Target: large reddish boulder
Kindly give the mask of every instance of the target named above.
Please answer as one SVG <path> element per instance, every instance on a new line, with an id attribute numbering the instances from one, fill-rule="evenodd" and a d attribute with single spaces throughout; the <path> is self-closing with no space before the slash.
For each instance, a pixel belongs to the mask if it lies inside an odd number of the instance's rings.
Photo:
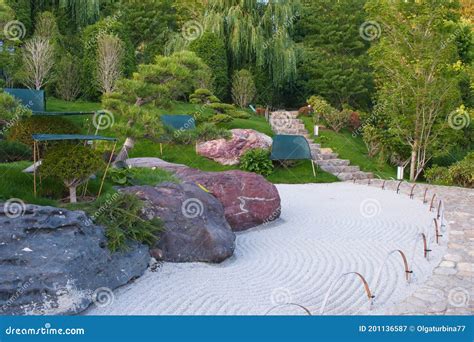
<path id="1" fill-rule="evenodd" d="M 235 236 L 225 218 L 223 206 L 215 197 L 204 191 L 194 183 L 184 182 L 177 184 L 165 182 L 155 186 L 135 186 L 121 189 L 121 191 L 133 194 L 145 203 L 144 215 L 149 219 L 160 218 L 164 225 L 164 231 L 151 252 L 158 251 L 162 260 L 173 262 L 220 262 L 233 255 L 235 244 Z"/>
<path id="2" fill-rule="evenodd" d="M 241 156 L 250 149 L 261 148 L 269 149 L 272 144 L 272 138 L 262 133 L 251 129 L 232 129 L 232 138 L 228 140 L 224 139 L 220 139 L 199 143 L 197 145 L 197 153 L 203 156 L 211 159 L 223 165 L 235 165 L 239 164 Z"/>
<path id="3" fill-rule="evenodd" d="M 223 172 L 202 172 L 198 170 L 189 168 L 184 168 L 176 171 L 176 176 L 188 182 L 193 182 L 199 186 L 202 186 L 218 199 L 223 205 L 226 219 L 234 231 L 242 231 L 277 219 L 280 215 L 281 206 L 279 193 L 276 187 L 262 176 L 252 173 L 235 170 Z"/>

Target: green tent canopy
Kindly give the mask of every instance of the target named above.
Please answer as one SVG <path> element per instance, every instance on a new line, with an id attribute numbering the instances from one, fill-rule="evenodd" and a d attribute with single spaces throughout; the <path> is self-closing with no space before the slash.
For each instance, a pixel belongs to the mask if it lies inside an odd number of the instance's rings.
<path id="1" fill-rule="evenodd" d="M 70 140 L 99 141 L 117 141 L 117 139 L 115 138 L 106 137 L 93 135 L 68 134 L 33 134 L 32 136 L 34 141 L 40 142 L 49 141 L 66 141 Z"/>
<path id="2" fill-rule="evenodd" d="M 161 115 L 161 119 L 164 125 L 169 128 L 173 130 L 190 130 L 195 129 L 196 126 L 194 117 L 189 115 Z"/>
<path id="3" fill-rule="evenodd" d="M 91 111 L 81 111 L 49 112 L 46 111 L 46 99 L 44 90 L 21 89 L 19 88 L 5 88 L 4 91 L 14 97 L 21 102 L 22 105 L 28 108 L 32 111 L 34 116 L 58 116 L 81 115 L 93 115 L 97 112 Z"/>
<path id="4" fill-rule="evenodd" d="M 272 149 L 270 159 L 273 160 L 302 160 L 307 159 L 312 160 L 311 150 L 307 141 L 303 136 L 295 135 L 276 135 L 273 139 Z"/>
<path id="5" fill-rule="evenodd" d="M 22 105 L 28 108 L 34 112 L 44 112 L 46 109 L 46 103 L 45 94 L 44 90 L 21 89 L 19 88 L 5 88 L 4 91 L 14 97 L 21 102 Z"/>
<path id="6" fill-rule="evenodd" d="M 286 160 L 310 160 L 314 176 L 316 177 L 316 174 L 314 162 L 312 158 L 311 150 L 308 142 L 303 136 L 295 135 L 277 135 L 273 137 L 273 141 L 270 159 L 273 160 L 285 161 Z"/>

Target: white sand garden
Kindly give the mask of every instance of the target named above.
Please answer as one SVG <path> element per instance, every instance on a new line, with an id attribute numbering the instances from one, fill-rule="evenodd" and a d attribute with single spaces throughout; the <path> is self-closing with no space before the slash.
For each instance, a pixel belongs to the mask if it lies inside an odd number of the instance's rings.
<path id="1" fill-rule="evenodd" d="M 313 314 L 320 314 L 326 296 L 331 285 L 345 272 L 358 272 L 364 276 L 374 297 L 372 307 L 369 311 L 369 301 L 360 278 L 355 273 L 339 279 L 328 296 L 324 314 L 382 314 L 394 304 L 407 297 L 426 280 L 443 255 L 444 247 L 434 243 L 433 215 L 419 200 L 412 200 L 391 191 L 348 183 L 329 184 L 277 185 L 282 201 L 282 216 L 277 221 L 237 234 L 236 249 L 233 256 L 220 264 L 194 263 L 164 263 L 154 270 L 150 270 L 134 282 L 114 292 L 114 298 L 104 307 L 93 306 L 86 313 L 93 315 L 263 315 L 273 308 L 270 314 L 306 314 L 303 310 L 294 306 L 274 307 L 284 303 L 294 303 L 304 306 Z M 430 252 L 429 260 L 424 258 L 421 232 L 428 236 Z M 407 283 L 403 260 L 399 252 L 390 252 L 402 250 L 407 258 L 411 281 Z"/>

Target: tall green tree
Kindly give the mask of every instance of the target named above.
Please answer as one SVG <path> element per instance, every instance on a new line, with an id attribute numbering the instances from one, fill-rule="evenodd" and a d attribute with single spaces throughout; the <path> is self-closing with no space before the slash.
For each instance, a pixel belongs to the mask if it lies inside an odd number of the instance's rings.
<path id="1" fill-rule="evenodd" d="M 389 130 L 401 143 L 410 148 L 410 180 L 415 181 L 432 157 L 446 149 L 453 140 L 453 136 L 460 132 L 449 126 L 450 115 L 460 103 L 459 83 L 453 65 L 458 59 L 458 54 L 454 43 L 449 38 L 450 32 L 445 30 L 445 22 L 455 14 L 456 2 L 448 0 L 426 0 L 422 1 L 408 0 L 369 0 L 366 7 L 371 19 L 379 24 L 382 30 L 379 41 L 370 49 L 371 62 L 376 72 L 377 94 L 378 101 L 384 105 L 383 110 L 387 117 Z"/>
<path id="2" fill-rule="evenodd" d="M 367 51 L 370 43 L 360 35 L 359 28 L 366 21 L 364 7 L 366 0 L 315 0 L 304 2 L 301 19 L 296 26 L 297 33 L 296 38 L 303 50 L 303 57 L 298 69 L 298 87 L 301 91 L 304 99 L 315 94 L 322 96 L 333 105 L 339 108 L 346 104 L 356 107 L 368 107 L 370 103 L 370 93 L 373 88 L 373 81 Z"/>
<path id="3" fill-rule="evenodd" d="M 101 94 L 97 86 L 97 64 L 98 38 L 102 35 L 114 35 L 120 38 L 123 42 L 124 52 L 123 54 L 121 70 L 125 76 L 129 76 L 135 69 L 135 50 L 125 27 L 121 20 L 114 16 L 110 16 L 103 19 L 92 25 L 89 25 L 83 32 L 83 47 L 82 76 L 83 84 L 82 89 L 87 98 L 97 100 Z"/>
<path id="4" fill-rule="evenodd" d="M 206 32 L 198 39 L 192 41 L 189 47 L 191 51 L 195 52 L 198 57 L 199 57 L 211 68 L 213 77 L 214 94 L 221 100 L 229 100 L 229 90 L 230 86 L 228 72 L 228 65 L 226 51 L 223 39 L 219 37 L 215 34 L 210 32 Z"/>
<path id="5" fill-rule="evenodd" d="M 266 1 L 250 0 L 210 0 L 204 18 L 204 27 L 208 30 L 217 34 L 224 39 L 230 59 L 232 70 L 236 70 L 253 65 L 265 69 L 270 76 L 270 81 L 276 86 L 281 86 L 295 79 L 296 71 L 296 48 L 292 38 L 292 31 L 298 16 L 300 6 L 299 1 L 283 0 L 270 0 Z"/>

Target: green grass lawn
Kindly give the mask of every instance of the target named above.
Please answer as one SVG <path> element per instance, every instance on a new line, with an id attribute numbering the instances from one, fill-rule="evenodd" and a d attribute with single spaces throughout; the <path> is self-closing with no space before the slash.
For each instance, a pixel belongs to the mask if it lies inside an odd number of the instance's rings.
<path id="1" fill-rule="evenodd" d="M 68 190 L 56 179 L 42 179 L 42 184 L 38 188 L 38 197 L 34 198 L 33 187 L 33 175 L 24 173 L 21 171 L 32 164 L 28 161 L 0 164 L 0 200 L 6 200 L 13 198 L 20 198 L 27 203 L 57 206 L 61 205 L 71 208 L 77 207 L 62 203 L 60 201 L 68 196 Z M 164 155 L 160 155 L 159 145 L 145 138 L 138 140 L 135 147 L 131 153 L 130 157 L 158 157 L 170 162 L 182 164 L 205 171 L 222 171 L 238 169 L 238 166 L 224 166 L 196 154 L 194 145 L 164 145 Z M 276 167 L 274 173 L 267 178 L 270 182 L 291 184 L 335 182 L 339 180 L 332 175 L 318 170 L 316 178 L 313 176 L 310 161 L 300 161 L 288 168 L 280 166 Z M 48 98 L 46 108 L 50 111 L 93 111 L 101 109 L 100 103 L 78 101 L 72 103 L 52 98 Z M 236 128 L 251 128 L 269 135 L 274 135 L 264 117 L 253 115 L 248 119 L 235 119 L 223 126 L 229 129 Z M 165 181 L 176 181 L 172 176 L 159 170 L 140 170 L 133 175 L 137 184 L 155 184 Z M 157 114 L 191 114 L 200 110 L 201 106 L 183 103 L 175 103 L 171 109 L 157 109 Z M 88 182 L 88 195 L 97 194 L 99 187 L 101 175 Z M 71 119 L 86 130 L 91 120 L 91 116 L 76 116 Z M 114 191 L 112 181 L 106 181 L 102 196 L 106 196 Z M 113 136 L 115 132 L 109 131 L 102 131 L 101 135 Z M 204 110 L 204 115 L 211 113 Z M 77 189 L 79 195 L 82 189 Z"/>
<path id="2" fill-rule="evenodd" d="M 153 142 L 147 139 L 141 139 L 136 142 L 135 148 L 131 152 L 130 157 L 157 157 L 169 162 L 182 164 L 205 171 L 222 171 L 238 169 L 238 166 L 225 166 L 206 158 L 196 154 L 194 145 L 164 145 L 163 156 L 160 153 L 159 144 Z M 268 177 L 268 180 L 274 183 L 287 183 L 291 184 L 308 183 L 316 183 L 333 182 L 338 181 L 336 177 L 320 170 L 318 170 L 316 178 L 313 176 L 311 166 L 308 162 L 299 162 L 289 168 L 276 167 L 274 173 Z M 273 137 L 273 133 L 270 126 L 264 117 L 251 114 L 250 119 L 234 119 L 232 122 L 221 125 L 227 129 L 240 128 L 245 128 L 254 129 Z M 173 104 L 171 108 L 155 110 L 157 114 L 190 114 L 201 111 L 202 107 L 198 105 L 177 102 Z M 76 102 L 69 110 L 96 110 L 100 108 L 100 103 Z M 52 99 L 48 101 L 48 110 L 55 111 L 68 110 L 68 102 Z M 212 112 L 206 108 L 201 114 L 209 116 Z"/>
<path id="3" fill-rule="evenodd" d="M 347 159 L 351 161 L 351 165 L 356 165 L 360 167 L 362 171 L 373 172 L 377 176 L 384 178 L 396 177 L 396 168 L 386 163 L 379 165 L 377 160 L 368 156 L 366 147 L 360 135 L 354 137 L 350 131 L 346 130 L 342 130 L 337 133 L 329 129 L 320 129 L 318 138 L 313 136 L 315 142 L 321 144 L 321 147 L 331 148 L 335 152 L 339 154 L 339 158 L 343 159 Z M 308 117 L 301 117 L 305 124 L 306 129 L 312 134 L 314 129 L 312 118 Z"/>

